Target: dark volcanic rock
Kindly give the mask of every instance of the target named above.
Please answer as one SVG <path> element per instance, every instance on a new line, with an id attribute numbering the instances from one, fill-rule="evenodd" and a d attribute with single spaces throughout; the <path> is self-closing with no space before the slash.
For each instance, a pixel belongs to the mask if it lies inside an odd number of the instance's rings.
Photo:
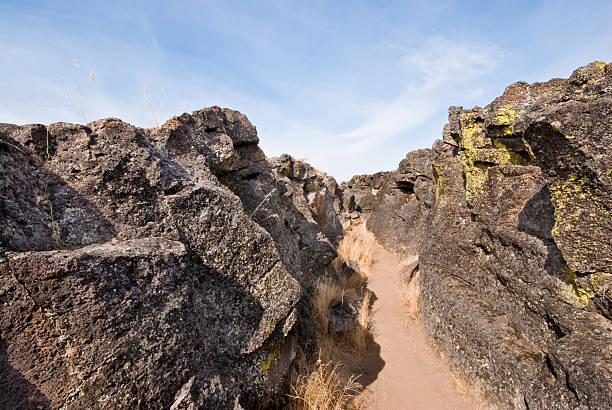
<path id="1" fill-rule="evenodd" d="M 373 211 L 367 221 L 367 228 L 380 238 L 385 238 L 385 245 L 390 249 L 408 254 L 417 254 L 419 241 L 425 235 L 428 228 L 427 219 L 431 208 L 435 203 L 435 195 L 433 189 L 433 181 L 432 160 L 435 154 L 432 149 L 415 151 L 408 154 L 395 173 L 388 173 L 389 181 L 381 186 L 377 193 L 377 200 L 373 207 Z"/>
<path id="2" fill-rule="evenodd" d="M 346 261 L 342 261 L 342 263 L 340 269 L 339 269 L 341 274 L 348 279 L 361 274 L 361 273 L 358 262 L 353 260 L 344 260 Z"/>
<path id="3" fill-rule="evenodd" d="M 339 188 L 334 178 L 317 170 L 305 162 L 297 160 L 286 154 L 284 154 L 278 158 L 271 158 L 270 162 L 275 172 L 277 178 L 288 184 L 294 204 L 299 211 L 317 224 L 321 230 L 333 244 L 337 245 L 343 234 L 343 229 L 338 216 L 341 206 L 338 200 Z"/>
<path id="4" fill-rule="evenodd" d="M 279 394 L 279 384 L 298 350 L 311 350 L 315 343 L 307 295 L 298 280 L 308 287 L 336 255 L 335 248 L 322 231 L 341 236 L 323 205 L 303 215 L 286 193 L 285 182 L 278 180 L 259 147 L 257 133 L 245 116 L 235 111 L 213 107 L 173 118 L 158 130 L 144 130 L 111 118 L 84 125 L 61 124 L 22 126 L 0 124 L 0 273 L 2 277 L 0 292 L 0 366 L 0 404 L 4 409 L 39 406 L 50 408 L 229 408 L 264 404 Z M 298 231 L 288 235 L 287 223 Z"/>
<path id="5" fill-rule="evenodd" d="M 430 149 L 409 153 L 396 172 L 387 174 L 388 178 L 368 201 L 368 227 L 385 246 L 406 253 L 418 253 L 421 291 L 421 317 L 427 330 L 454 367 L 470 379 L 482 382 L 488 399 L 507 408 L 612 408 L 612 301 L 612 195 L 612 157 L 609 150 L 612 140 L 612 66 L 599 62 L 576 70 L 569 80 L 555 79 L 545 83 L 509 85 L 504 94 L 486 107 L 467 110 L 453 106 L 449 111 L 449 123 L 444 127 L 443 138 Z M 360 177 L 344 188 L 343 197 L 358 197 L 371 188 L 372 177 Z"/>
<path id="6" fill-rule="evenodd" d="M 264 309 L 261 303 L 241 286 L 192 258 L 182 243 L 158 238 L 150 238 L 91 245 L 72 251 L 56 251 L 9 254 L 9 269 L 13 280 L 27 292 L 27 298 L 50 322 L 56 334 L 35 339 L 35 346 L 53 347 L 58 350 L 53 356 L 19 346 L 10 346 L 9 355 L 14 366 L 34 370 L 40 377 L 40 389 L 46 393 L 52 403 L 61 403 L 70 408 L 85 408 L 96 406 L 107 408 L 131 408 L 146 403 L 154 407 L 169 407 L 176 393 L 192 376 L 205 386 L 223 385 L 229 390 L 207 395 L 206 403 L 221 405 L 232 400 L 241 388 L 230 381 L 233 376 L 253 380 L 261 377 L 257 362 L 265 359 L 265 353 L 246 355 L 259 328 Z M 23 334 L 3 328 L 3 334 L 11 340 L 24 340 Z M 27 328 L 29 324 L 22 319 L 15 322 Z"/>
<path id="7" fill-rule="evenodd" d="M 343 182 L 342 187 L 347 194 L 342 193 L 343 203 L 343 209 L 347 210 L 351 212 L 355 211 L 368 214 L 372 211 L 377 202 L 377 196 L 379 191 L 385 183 L 389 181 L 389 173 L 385 172 L 380 172 L 373 175 L 356 175 L 348 182 Z"/>
<path id="8" fill-rule="evenodd" d="M 332 302 L 329 307 L 328 328 L 328 332 L 335 335 L 343 335 L 345 334 L 357 326 L 358 312 L 352 301 L 348 298 L 343 298 L 345 299 Z"/>
<path id="9" fill-rule="evenodd" d="M 555 79 L 545 83 L 516 83 L 485 108 L 451 107 L 442 138 L 429 149 L 410 152 L 395 171 L 356 176 L 339 187 L 332 178 L 287 155 L 268 160 L 259 147 L 256 129 L 243 114 L 215 106 L 173 118 L 157 130 L 144 130 L 111 118 L 86 124 L 0 125 L 0 408 L 251 408 L 273 403 L 280 392 L 281 382 L 298 351 L 311 354 L 316 346 L 309 293 L 321 278 L 337 276 L 332 265 L 342 233 L 341 212 L 347 224 L 363 217 L 381 244 L 419 259 L 405 270 L 408 277 L 419 271 L 421 318 L 429 334 L 456 370 L 483 385 L 488 400 L 508 408 L 612 408 L 612 154 L 612 66 L 599 62 L 577 69 L 568 80 Z M 341 335 L 354 326 L 358 311 L 348 300 L 330 305 L 329 332 Z M 357 273 L 349 260 L 339 268 L 346 277 Z"/>

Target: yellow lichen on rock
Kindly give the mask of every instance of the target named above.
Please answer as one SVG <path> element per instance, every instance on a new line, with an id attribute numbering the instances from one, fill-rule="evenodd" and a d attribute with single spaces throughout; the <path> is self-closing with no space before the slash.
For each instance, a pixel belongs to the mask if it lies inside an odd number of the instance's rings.
<path id="1" fill-rule="evenodd" d="M 460 147 L 469 150 L 487 147 L 487 142 L 484 133 L 484 124 L 482 120 L 476 118 L 477 112 L 471 111 L 473 112 L 465 112 L 461 114 L 460 125 L 461 123 L 461 131 Z"/>
<path id="2" fill-rule="evenodd" d="M 570 284 L 562 282 L 560 290 L 560 293 L 562 297 L 566 302 L 575 307 L 581 309 L 585 309 L 588 304 L 590 299 L 594 297 L 593 293 L 577 285 Z"/>
<path id="3" fill-rule="evenodd" d="M 304 184 L 303 188 L 305 192 L 313 192 L 318 190 L 319 188 L 317 183 L 316 182 L 314 183 L 310 182 Z"/>
<path id="4" fill-rule="evenodd" d="M 487 179 L 487 171 L 486 167 L 478 166 L 470 159 L 469 155 L 465 155 L 463 158 L 463 166 L 466 179 L 465 180 L 466 194 L 468 202 L 470 202 L 482 193 Z"/>
<path id="5" fill-rule="evenodd" d="M 606 246 L 606 236 L 605 231 L 610 231 L 612 216 L 612 211 L 606 200 L 606 192 L 602 190 L 601 185 L 596 176 L 591 177 L 575 173 L 571 173 L 564 178 L 550 184 L 551 199 L 554 209 L 554 224 L 551 232 L 553 237 L 564 254 L 569 266 L 584 273 L 591 272 L 605 272 L 610 273 L 606 263 L 592 264 L 593 261 L 608 254 Z"/>
<path id="6" fill-rule="evenodd" d="M 433 162 L 432 165 L 434 177 L 436 205 L 437 209 L 441 208 L 447 205 L 449 201 L 450 197 L 450 193 L 448 189 L 446 177 L 444 175 L 444 164 L 440 162 Z"/>
<path id="7" fill-rule="evenodd" d="M 513 104 L 506 104 L 499 109 L 495 114 L 495 124 L 498 125 L 503 126 L 503 136 L 510 136 L 514 134 L 514 126 L 513 124 L 518 115 L 512 105 Z"/>
<path id="8" fill-rule="evenodd" d="M 461 158 L 466 180 L 466 193 L 469 202 L 482 191 L 483 186 L 486 181 L 487 171 L 476 166 L 474 157 L 477 151 L 488 146 L 484 130 L 484 124 L 482 120 L 477 118 L 477 111 L 463 112 L 460 119 L 461 129 L 460 147 L 462 150 Z"/>
<path id="9" fill-rule="evenodd" d="M 571 173 L 562 183 L 551 184 L 550 187 L 552 203 L 555 209 L 555 222 L 552 231 L 553 235 L 557 234 L 564 230 L 569 229 L 577 220 L 581 215 L 580 208 L 575 212 L 566 212 L 565 209 L 577 200 L 586 200 L 592 196 L 587 186 L 588 180 L 585 176 L 581 177 L 575 173 Z"/>
<path id="10" fill-rule="evenodd" d="M 578 282 L 576 273 L 566 265 L 563 270 L 566 282 L 561 285 L 561 293 L 565 300 L 573 306 L 582 309 L 586 308 L 590 300 L 595 297 L 595 293 L 590 289 L 581 286 Z"/>
<path id="11" fill-rule="evenodd" d="M 612 274 L 608 273 L 597 273 L 589 275 L 589 281 L 593 290 L 597 294 L 604 294 L 611 289 L 612 285 Z"/>
<path id="12" fill-rule="evenodd" d="M 487 138 L 483 120 L 477 117 L 479 111 L 463 112 L 460 119 L 461 133 L 460 143 L 462 163 L 465 175 L 465 185 L 468 202 L 472 201 L 482 193 L 488 177 L 488 168 L 499 165 L 530 165 L 532 161 L 527 150 L 517 152 L 509 148 L 496 138 L 491 141 Z M 505 126 L 503 135 L 512 135 L 514 131 L 512 125 L 517 115 L 511 104 L 506 104 L 496 114 L 496 124 Z"/>
<path id="13" fill-rule="evenodd" d="M 499 125 L 511 125 L 517 117 L 517 113 L 511 104 L 506 104 L 499 109 L 495 114 L 496 124 Z"/>
<path id="14" fill-rule="evenodd" d="M 273 348 L 273 349 L 266 359 L 257 367 L 263 372 L 268 372 L 274 360 L 281 356 L 281 348 L 285 341 L 282 337 L 276 344 L 272 343 L 268 346 Z"/>

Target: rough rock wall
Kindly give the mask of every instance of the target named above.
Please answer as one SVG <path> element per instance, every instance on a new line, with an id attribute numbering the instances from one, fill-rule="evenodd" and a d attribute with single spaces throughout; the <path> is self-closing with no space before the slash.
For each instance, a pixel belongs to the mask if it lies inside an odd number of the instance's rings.
<path id="1" fill-rule="evenodd" d="M 343 182 L 341 186 L 343 191 L 342 198 L 343 209 L 351 213 L 356 212 L 369 214 L 377 203 L 377 196 L 380 189 L 389 181 L 390 173 L 386 172 L 380 172 L 372 175 L 356 175 L 347 182 Z M 345 196 L 344 192 L 348 193 Z"/>
<path id="2" fill-rule="evenodd" d="M 422 321 L 434 341 L 458 371 L 482 384 L 490 401 L 514 408 L 612 408 L 612 154 L 612 65 L 599 62 L 577 69 L 568 80 L 555 79 L 545 83 L 517 83 L 508 87 L 503 95 L 484 108 L 464 109 L 452 106 L 442 139 L 430 149 L 409 153 L 396 172 L 367 200 L 375 202 L 366 216 L 368 228 L 389 248 L 419 255 Z M 344 190 L 345 198 L 370 188 L 370 183 Z"/>
<path id="3" fill-rule="evenodd" d="M 279 384 L 298 349 L 311 350 L 315 342 L 305 289 L 336 255 L 335 248 L 309 214 L 305 217 L 290 199 L 258 146 L 257 133 L 245 116 L 235 111 L 213 107 L 173 118 L 158 130 L 144 130 L 114 119 L 104 119 L 82 126 L 62 123 L 26 126 L 0 124 L 0 408 L 230 408 L 264 403 L 278 392 Z M 300 231 L 293 236 L 284 233 L 286 225 Z"/>
<path id="4" fill-rule="evenodd" d="M 280 157 L 269 159 L 277 179 L 282 180 L 286 186 L 291 186 L 291 192 L 287 193 L 292 199 L 296 207 L 311 223 L 315 222 L 326 236 L 336 246 L 344 234 L 338 215 L 341 211 L 341 204 L 339 200 L 341 192 L 337 183 L 334 178 L 314 168 L 303 161 L 295 159 L 289 155 L 283 153 Z"/>

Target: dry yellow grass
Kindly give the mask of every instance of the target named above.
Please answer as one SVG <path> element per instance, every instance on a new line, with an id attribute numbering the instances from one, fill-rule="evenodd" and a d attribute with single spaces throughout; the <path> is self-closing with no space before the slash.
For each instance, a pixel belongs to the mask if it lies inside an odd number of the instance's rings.
<path id="1" fill-rule="evenodd" d="M 361 388 L 360 384 L 356 382 L 356 376 L 350 376 L 348 380 L 344 380 L 341 370 L 342 366 L 340 362 L 323 362 L 320 358 L 315 364 L 314 369 L 307 374 L 298 376 L 296 381 L 292 386 L 292 394 L 289 396 L 292 400 L 289 408 L 293 410 L 300 410 L 304 409 L 313 410 L 337 410 L 349 408 L 351 401 L 358 395 Z"/>
<path id="2" fill-rule="evenodd" d="M 350 331 L 347 336 L 349 339 L 349 344 L 356 352 L 360 357 L 365 351 L 370 339 L 371 333 L 370 312 L 371 292 L 366 291 L 361 301 L 359 308 L 358 321 L 358 325 Z"/>
<path id="3" fill-rule="evenodd" d="M 313 299 L 313 307 L 315 314 L 315 328 L 319 350 L 319 359 L 314 365 L 308 366 L 301 364 L 301 371 L 293 377 L 291 384 L 291 391 L 289 408 L 293 410 L 334 410 L 356 408 L 352 403 L 353 399 L 358 395 L 362 387 L 357 381 L 358 376 L 354 371 L 367 344 L 368 320 L 369 312 L 362 314 L 364 308 L 360 308 L 358 321 L 359 325 L 350 332 L 341 336 L 334 336 L 327 331 L 329 310 L 330 304 L 338 300 L 356 295 L 354 289 L 344 289 L 338 284 L 325 282 L 320 285 Z M 361 323 L 367 323 L 362 329 Z"/>
<path id="4" fill-rule="evenodd" d="M 367 290 L 344 287 L 340 283 L 332 281 L 326 281 L 319 284 L 312 299 L 315 321 L 315 327 L 317 334 L 317 339 L 321 353 L 321 358 L 326 361 L 333 360 L 339 360 L 350 363 L 358 360 L 366 349 L 371 332 L 371 327 L 369 315 L 370 309 L 371 293 Z M 342 336 L 334 336 L 327 331 L 330 305 L 336 301 L 348 300 L 358 307 L 357 326 Z"/>
<path id="5" fill-rule="evenodd" d="M 346 297 L 355 296 L 355 291 L 344 287 L 339 283 L 329 280 L 319 282 L 313 296 L 312 301 L 316 324 L 318 327 L 327 331 L 327 325 L 329 314 L 329 309 L 331 304 L 336 301 L 342 301 Z"/>
<path id="6" fill-rule="evenodd" d="M 362 271 L 367 273 L 367 271 L 375 263 L 374 251 L 371 247 L 367 245 L 365 240 L 358 235 L 354 234 L 351 230 L 348 230 L 339 245 L 337 250 L 342 259 L 347 260 L 353 260 L 357 261 Z M 369 232 L 366 232 L 365 235 L 373 235 Z"/>
<path id="7" fill-rule="evenodd" d="M 371 293 L 366 290 L 345 285 L 340 281 L 327 280 L 319 283 L 312 297 L 312 301 L 315 319 L 315 329 L 319 351 L 319 359 L 315 365 L 310 367 L 302 365 L 302 369 L 298 375 L 294 376 L 291 385 L 290 408 L 296 410 L 300 409 L 317 410 L 356 408 L 352 400 L 361 392 L 361 386 L 357 381 L 358 376 L 355 371 L 369 342 L 371 330 L 369 315 Z M 350 299 L 358 305 L 357 326 L 341 336 L 333 335 L 328 332 L 328 322 L 330 305 L 336 301 L 340 301 Z"/>
<path id="8" fill-rule="evenodd" d="M 402 294 L 403 304 L 404 308 L 408 315 L 412 320 L 416 320 L 418 318 L 420 311 L 420 272 L 417 268 L 410 279 L 408 283 L 402 284 Z"/>
<path id="9" fill-rule="evenodd" d="M 359 269 L 358 271 L 351 275 L 347 275 L 344 266 L 343 268 L 344 260 L 342 257 L 338 257 L 333 261 L 333 265 L 335 269 L 338 274 L 338 280 L 340 285 L 346 288 L 360 289 L 364 287 L 366 283 L 367 277 L 363 270 Z"/>
<path id="10" fill-rule="evenodd" d="M 468 394 L 469 385 L 461 378 L 457 377 L 459 376 L 454 376 L 452 380 L 452 384 L 454 389 L 459 395 L 464 396 Z"/>
<path id="11" fill-rule="evenodd" d="M 362 238 L 348 230 L 338 247 L 339 257 L 332 263 L 338 275 L 338 280 L 327 279 L 319 282 L 312 295 L 312 302 L 315 319 L 315 329 L 319 351 L 319 359 L 314 365 L 306 366 L 302 361 L 297 372 L 292 379 L 289 409 L 327 410 L 359 408 L 367 404 L 366 400 L 358 403 L 354 398 L 358 395 L 362 387 L 357 381 L 356 371 L 372 337 L 372 329 L 370 321 L 371 292 L 365 288 L 367 281 L 367 272 L 375 261 L 373 251 Z M 330 306 L 334 301 L 343 301 L 349 299 L 358 310 L 357 325 L 343 335 L 333 335 L 328 332 L 328 325 Z M 347 275 L 342 266 L 345 260 L 355 260 L 359 266 L 359 271 L 355 274 Z"/>

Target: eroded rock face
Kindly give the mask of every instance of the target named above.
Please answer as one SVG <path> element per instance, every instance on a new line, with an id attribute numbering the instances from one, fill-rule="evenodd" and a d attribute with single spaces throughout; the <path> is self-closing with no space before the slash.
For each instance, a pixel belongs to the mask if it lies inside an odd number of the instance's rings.
<path id="1" fill-rule="evenodd" d="M 379 237 L 385 237 L 387 248 L 407 254 L 418 254 L 418 245 L 428 229 L 428 218 L 430 209 L 435 203 L 435 195 L 433 191 L 433 174 L 431 164 L 435 154 L 432 149 L 415 151 L 408 154 L 400 164 L 396 172 L 387 174 L 388 180 L 380 186 L 376 193 L 376 200 L 372 206 L 372 211 L 366 222 L 368 229 Z"/>
<path id="2" fill-rule="evenodd" d="M 297 209 L 311 221 L 315 222 L 332 244 L 337 245 L 343 234 L 343 229 L 337 214 L 341 212 L 341 205 L 339 201 L 340 189 L 334 178 L 317 170 L 305 162 L 296 159 L 284 153 L 281 157 L 270 159 L 276 178 L 284 182 L 289 188 L 290 195 Z"/>
<path id="3" fill-rule="evenodd" d="M 609 149 L 612 139 L 612 65 L 599 62 L 576 70 L 569 80 L 555 79 L 545 83 L 509 85 L 504 94 L 486 107 L 467 110 L 452 106 L 442 139 L 430 150 L 412 151 L 377 192 L 366 224 L 381 242 L 397 251 L 418 254 L 421 286 L 421 316 L 426 329 L 454 367 L 472 380 L 480 380 L 490 401 L 517 408 L 612 408 L 612 324 L 611 320 L 612 228 L 612 156 Z M 343 191 L 344 197 L 357 196 L 371 187 L 368 176 L 358 178 L 364 182 Z"/>
<path id="4" fill-rule="evenodd" d="M 369 214 L 377 203 L 377 195 L 380 190 L 390 179 L 390 173 L 384 172 L 380 172 L 373 175 L 355 175 L 350 181 L 342 183 L 343 192 L 342 199 L 343 208 L 349 212 L 356 212 Z"/>
<path id="5" fill-rule="evenodd" d="M 322 226 L 314 221 L 311 213 L 303 215 L 286 193 L 260 149 L 255 129 L 245 116 L 235 111 L 213 107 L 173 118 L 157 130 L 143 130 L 113 118 L 96 121 L 84 126 L 58 123 L 45 126 L 0 125 L 0 273 L 2 277 L 0 295 L 0 408 L 93 408 L 231 408 L 265 403 L 279 393 L 279 384 L 298 349 L 309 350 L 315 345 L 305 289 L 336 255 L 335 248 L 322 230 L 332 233 L 329 216 L 321 213 Z M 288 235 L 286 225 L 298 227 L 300 232 Z"/>

